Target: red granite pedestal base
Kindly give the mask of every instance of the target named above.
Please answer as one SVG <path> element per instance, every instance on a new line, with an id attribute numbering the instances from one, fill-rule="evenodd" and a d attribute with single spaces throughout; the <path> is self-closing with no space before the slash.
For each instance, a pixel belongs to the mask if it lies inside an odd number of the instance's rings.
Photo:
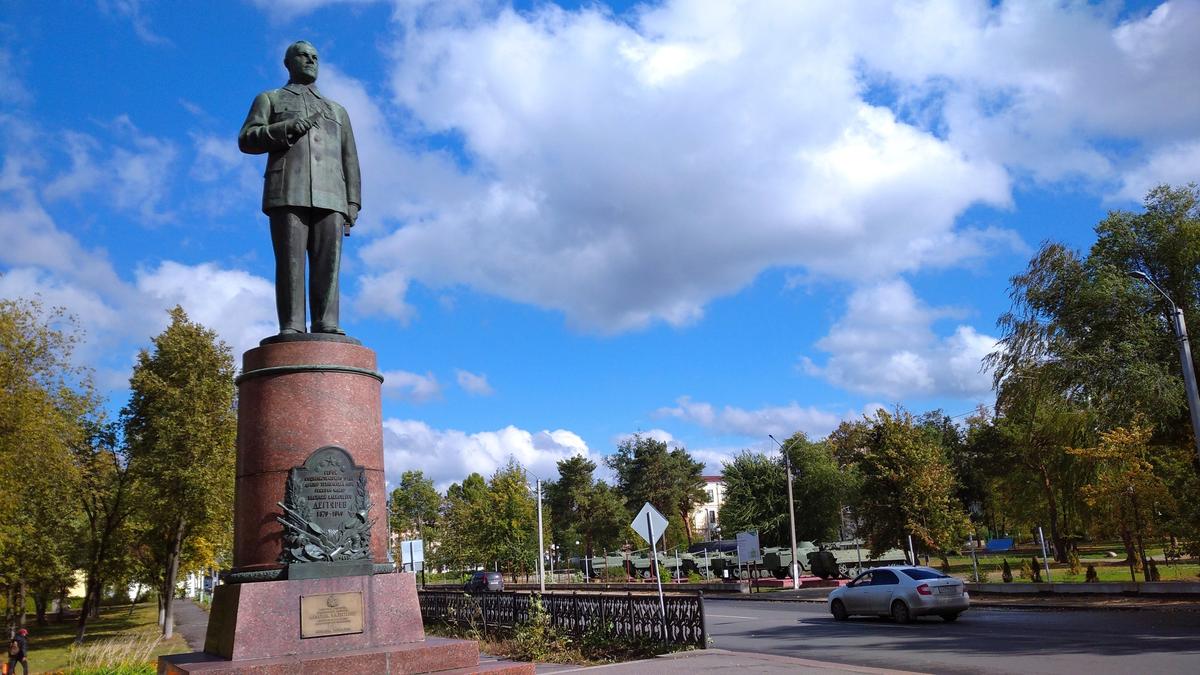
<path id="1" fill-rule="evenodd" d="M 157 668 L 160 675 L 195 673 L 215 674 L 280 675 L 296 673 L 391 674 L 430 673 L 502 673 L 506 675 L 532 675 L 533 664 L 479 664 L 478 644 L 474 641 L 425 638 L 414 579 L 412 574 L 393 573 L 376 575 L 276 581 L 223 585 L 215 589 L 204 652 L 161 657 Z M 302 638 L 300 597 L 335 593 L 362 593 L 362 629 L 361 633 Z"/>
<path id="2" fill-rule="evenodd" d="M 232 660 L 238 660 L 395 646 L 424 640 L 424 632 L 413 574 L 392 573 L 388 574 L 219 585 L 215 590 L 205 642 L 205 652 Z M 362 633 L 302 638 L 300 597 L 313 595 L 356 592 L 362 594 Z"/>
<path id="3" fill-rule="evenodd" d="M 285 564 L 283 527 L 279 521 L 290 475 L 318 451 L 334 450 L 349 458 L 352 471 L 362 471 L 359 493 L 367 493 L 365 510 L 370 513 L 369 549 L 350 561 L 369 571 L 392 568 L 387 555 L 388 541 L 380 397 L 381 374 L 376 371 L 375 352 L 356 344 L 307 338 L 299 341 L 272 342 L 246 352 L 238 381 L 239 395 L 233 565 L 226 579 L 233 582 L 215 588 L 204 652 L 160 657 L 158 674 L 181 673 L 279 675 L 295 673 L 383 674 L 492 672 L 533 675 L 533 664 L 480 664 L 477 642 L 425 638 L 414 578 L 410 573 L 332 575 L 329 568 L 315 569 L 311 579 L 303 563 L 289 568 Z M 302 597 L 346 612 L 360 600 L 353 595 L 360 594 L 362 611 L 357 623 L 342 616 L 335 630 L 362 630 L 344 634 L 302 638 L 302 614 L 308 617 L 303 629 L 310 634 L 332 630 L 311 606 L 302 613 Z M 338 481 L 358 480 L 343 464 Z"/>

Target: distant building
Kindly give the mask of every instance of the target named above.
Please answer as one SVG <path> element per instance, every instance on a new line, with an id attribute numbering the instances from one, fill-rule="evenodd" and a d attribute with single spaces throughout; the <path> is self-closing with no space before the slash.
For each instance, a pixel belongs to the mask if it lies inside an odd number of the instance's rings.
<path id="1" fill-rule="evenodd" d="M 723 476 L 702 476 L 705 483 L 705 502 L 697 506 L 691 517 L 692 535 L 701 541 L 718 539 L 720 531 L 719 520 L 719 513 L 724 500 L 724 487 Z"/>

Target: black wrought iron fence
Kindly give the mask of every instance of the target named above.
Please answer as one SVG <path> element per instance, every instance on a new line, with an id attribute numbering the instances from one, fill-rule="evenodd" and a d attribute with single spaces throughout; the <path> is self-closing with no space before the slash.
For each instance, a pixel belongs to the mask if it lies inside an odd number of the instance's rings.
<path id="1" fill-rule="evenodd" d="M 596 631 L 615 637 L 651 639 L 662 643 L 705 647 L 707 640 L 704 622 L 703 594 L 665 596 L 665 618 L 657 596 L 626 594 L 546 593 L 541 596 L 543 607 L 554 627 L 577 637 Z M 421 590 L 419 598 L 423 620 L 430 621 L 512 628 L 529 622 L 532 600 L 538 594 L 488 593 L 470 595 L 459 591 Z"/>

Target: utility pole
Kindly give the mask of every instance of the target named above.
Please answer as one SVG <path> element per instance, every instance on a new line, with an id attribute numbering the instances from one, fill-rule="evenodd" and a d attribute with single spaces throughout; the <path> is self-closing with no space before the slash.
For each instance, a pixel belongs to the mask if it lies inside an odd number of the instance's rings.
<path id="1" fill-rule="evenodd" d="M 799 578 L 799 565 L 797 557 L 797 551 L 793 489 L 793 481 L 789 455 L 785 447 L 772 435 L 768 433 L 768 437 L 778 444 L 785 458 L 785 469 L 787 476 L 788 500 L 788 512 L 790 528 L 791 558 L 792 589 L 797 591 L 800 587 Z"/>

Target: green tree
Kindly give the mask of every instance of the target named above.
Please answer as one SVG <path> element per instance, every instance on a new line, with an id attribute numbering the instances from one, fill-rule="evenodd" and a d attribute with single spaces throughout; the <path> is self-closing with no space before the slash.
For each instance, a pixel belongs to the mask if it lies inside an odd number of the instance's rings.
<path id="1" fill-rule="evenodd" d="M 693 542 L 690 516 L 695 507 L 704 501 L 703 463 L 694 460 L 683 447 L 668 448 L 666 443 L 640 434 L 636 434 L 620 443 L 615 453 L 606 458 L 606 462 L 617 475 L 617 489 L 625 498 L 629 512 L 639 512 L 645 502 L 649 502 L 667 516 L 669 522 L 666 540 L 666 547 Z"/>
<path id="2" fill-rule="evenodd" d="M 826 443 L 831 447 L 834 456 L 840 467 L 855 466 L 863 454 L 868 451 L 871 429 L 866 419 L 860 420 L 846 420 L 840 423 L 826 439 Z"/>
<path id="3" fill-rule="evenodd" d="M 495 560 L 502 570 L 506 570 L 515 576 L 520 572 L 527 573 L 536 562 L 538 554 L 536 500 L 530 492 L 525 470 L 514 458 L 494 473 L 488 484 L 488 506 L 484 522 L 485 560 Z"/>
<path id="4" fill-rule="evenodd" d="M 83 421 L 93 414 L 96 404 L 92 391 L 89 372 L 72 364 L 72 351 L 80 336 L 72 319 L 59 310 L 45 310 L 38 301 L 0 299 L 0 478 L 7 487 L 0 496 L 0 579 L 8 589 L 9 626 L 23 623 L 26 594 L 32 593 L 42 621 L 47 598 L 58 595 L 71 578 L 72 538 L 63 534 L 70 531 L 78 517 L 78 502 L 73 498 L 80 479 L 71 458 L 71 449 L 84 438 Z"/>
<path id="5" fill-rule="evenodd" d="M 545 482 L 543 486 L 546 507 L 549 513 L 549 527 L 551 539 L 556 542 L 571 542 L 582 536 L 580 532 L 580 523 L 584 516 L 584 510 L 595 481 L 593 475 L 597 465 L 592 461 L 580 454 L 557 462 L 559 476 L 558 480 Z"/>
<path id="6" fill-rule="evenodd" d="M 455 483 L 449 487 L 439 519 L 441 540 L 437 549 L 431 552 L 430 559 L 433 564 L 459 570 L 471 569 L 488 560 L 484 538 L 487 514 L 490 504 L 487 482 L 479 473 L 472 473 L 465 478 L 461 484 Z"/>
<path id="7" fill-rule="evenodd" d="M 857 466 L 840 467 L 834 452 L 834 447 L 826 442 L 811 442 L 803 432 L 797 432 L 782 443 L 789 456 L 792 469 L 797 539 L 822 542 L 839 539 L 843 507 L 850 505 L 856 500 L 859 480 Z"/>
<path id="8" fill-rule="evenodd" d="M 119 427 L 116 423 L 96 423 L 88 424 L 88 437 L 74 448 L 74 461 L 81 478 L 78 495 L 84 517 L 75 538 L 79 545 L 78 566 L 85 572 L 85 592 L 77 623 L 75 643 L 79 645 L 83 641 L 88 620 L 98 617 L 102 590 L 108 582 L 123 581 L 129 565 L 127 552 L 131 545 L 127 521 L 130 511 L 130 478 L 127 459 L 118 440 Z"/>
<path id="9" fill-rule="evenodd" d="M 1065 563 L 1069 546 L 1065 537 L 1072 529 L 1072 523 L 1081 526 L 1082 487 L 1087 480 L 1087 467 L 1068 451 L 1072 447 L 1086 446 L 1094 442 L 1095 421 L 1092 409 L 1074 402 L 1032 371 L 1028 371 L 1025 377 L 1011 378 L 1003 383 L 996 407 L 1004 413 L 995 422 L 1002 442 L 996 448 L 1004 473 L 997 486 L 1015 500 L 1009 502 L 1011 511 L 1028 525 L 1047 524 L 1056 560 Z"/>
<path id="10" fill-rule="evenodd" d="M 154 567 L 160 595 L 160 615 L 165 638 L 173 635 L 173 599 L 176 580 L 185 554 L 213 556 L 227 538 L 233 504 L 236 426 L 234 406 L 234 365 L 230 350 L 211 330 L 191 321 L 179 306 L 170 311 L 171 323 L 165 331 L 153 339 L 153 350 L 141 350 L 130 381 L 131 398 L 122 415 L 142 539 Z"/>
<path id="11" fill-rule="evenodd" d="M 880 409 L 873 418 L 868 418 L 870 429 L 867 450 L 857 462 L 862 478 L 858 509 L 862 530 L 874 554 L 878 554 L 904 540 L 908 533 L 925 546 L 939 553 L 945 563 L 947 550 L 957 544 L 968 528 L 968 521 L 954 494 L 956 486 L 953 474 L 938 438 L 919 426 L 909 413 L 899 409 L 894 415 Z"/>
<path id="12" fill-rule="evenodd" d="M 797 432 L 781 444 L 787 453 L 792 469 L 796 532 L 798 541 L 831 541 L 839 538 L 842 509 L 855 501 L 858 474 L 855 466 L 839 467 L 833 445 L 826 442 L 811 442 L 803 432 Z M 762 546 L 786 546 L 790 544 L 790 525 L 787 512 L 788 503 L 787 478 L 782 454 L 763 454 L 744 451 L 724 466 L 723 474 L 725 498 L 721 511 L 722 527 L 728 534 L 757 530 Z"/>
<path id="13" fill-rule="evenodd" d="M 403 473 L 398 485 L 391 493 L 390 515 L 392 532 L 406 539 L 415 537 L 422 540 L 427 551 L 431 549 L 431 542 L 436 540 L 439 513 L 442 507 L 442 498 L 435 488 L 431 479 L 426 478 L 421 470 L 410 470 Z M 402 560 L 402 555 L 397 555 L 396 560 Z"/>
<path id="14" fill-rule="evenodd" d="M 723 531 L 729 536 L 737 532 L 757 530 L 762 546 L 785 546 L 789 540 L 787 510 L 786 477 L 782 464 L 775 458 L 759 453 L 744 450 L 723 465 L 724 499 L 719 516 Z"/>
<path id="15" fill-rule="evenodd" d="M 1197 204 L 1200 193 L 1194 184 L 1183 188 L 1160 186 L 1148 192 L 1142 212 L 1114 211 L 1096 226 L 1097 239 L 1086 257 L 1056 242 L 1045 242 L 1024 271 L 1011 280 L 1012 308 L 997 321 L 1003 333 L 999 348 L 989 356 L 998 390 L 1009 377 L 1026 377 L 1033 370 L 1046 386 L 1076 404 L 1084 403 L 1095 411 L 1102 430 L 1131 425 L 1136 418 L 1149 421 L 1159 441 L 1185 446 L 1191 438 L 1175 342 L 1167 321 L 1168 307 L 1154 289 L 1128 276 L 1129 270 L 1143 271 L 1171 296 L 1193 326 L 1200 320 L 1200 209 Z"/>
<path id="16" fill-rule="evenodd" d="M 1131 562 L 1136 561 L 1145 572 L 1145 581 L 1151 581 L 1150 571 L 1146 569 L 1145 540 L 1153 534 L 1159 521 L 1155 516 L 1155 510 L 1174 511 L 1175 500 L 1168 484 L 1155 470 L 1154 456 L 1163 453 L 1191 454 L 1183 448 L 1151 448 L 1149 444 L 1152 434 L 1150 427 L 1136 425 L 1130 428 L 1119 428 L 1102 433 L 1098 444 L 1091 447 L 1072 448 L 1069 452 L 1094 465 L 1093 479 L 1085 486 L 1084 493 L 1088 503 L 1101 518 L 1101 534 L 1118 533 L 1125 544 Z"/>
<path id="17" fill-rule="evenodd" d="M 632 517 L 627 508 L 624 500 L 616 488 L 601 480 L 596 482 L 581 502 L 580 517 L 577 523 L 578 531 L 583 539 L 585 556 L 595 555 L 597 550 L 616 550 L 623 541 L 623 535 Z"/>
<path id="18" fill-rule="evenodd" d="M 606 549 L 615 548 L 619 542 L 623 526 L 628 523 L 630 516 L 623 500 L 617 491 L 603 481 L 598 481 L 593 477 L 597 464 L 580 454 L 557 462 L 559 480 L 545 483 L 544 491 L 550 516 L 551 540 L 567 545 L 580 541 L 579 555 L 592 556 L 597 548 Z"/>

